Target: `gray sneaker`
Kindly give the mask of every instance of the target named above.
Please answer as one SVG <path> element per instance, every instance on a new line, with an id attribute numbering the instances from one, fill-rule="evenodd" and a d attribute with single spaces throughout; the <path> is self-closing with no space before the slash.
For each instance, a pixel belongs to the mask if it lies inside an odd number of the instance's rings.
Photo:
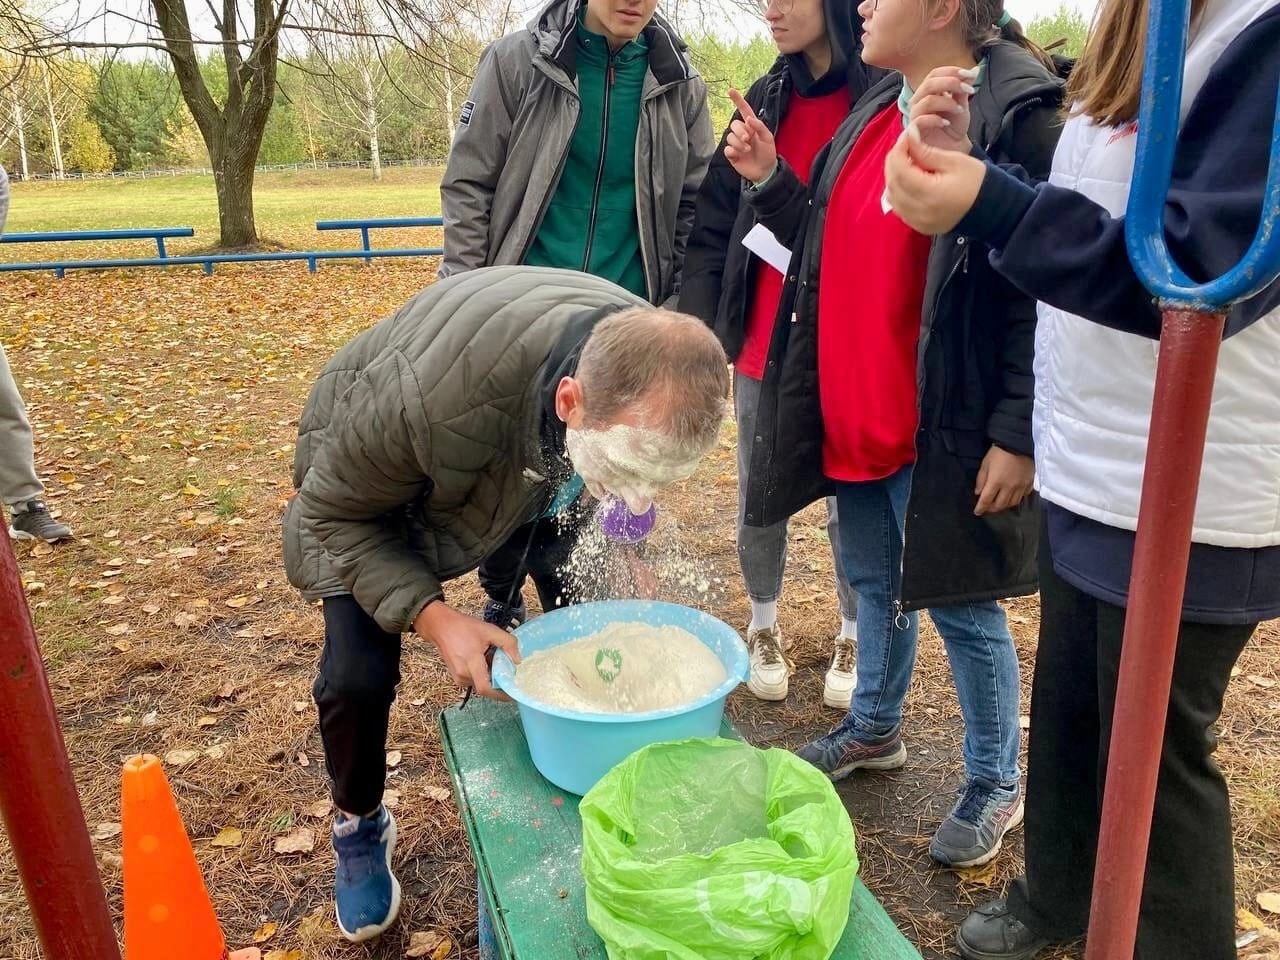
<path id="1" fill-rule="evenodd" d="M 832 780 L 842 779 L 858 769 L 883 771 L 900 769 L 907 762 L 907 751 L 902 740 L 900 727 L 881 737 L 863 737 L 856 732 L 850 718 L 846 717 L 831 733 L 797 750 L 796 755 L 821 770 Z"/>
<path id="2" fill-rule="evenodd" d="M 1006 901 L 999 900 L 974 910 L 962 923 L 957 935 L 957 944 L 961 955 L 967 960 L 1030 960 L 1048 945 L 1048 941 L 1038 936 L 1009 912 Z"/>
<path id="3" fill-rule="evenodd" d="M 42 540 L 48 543 L 52 543 L 71 538 L 73 533 L 70 528 L 54 519 L 43 502 L 39 500 L 32 500 L 14 507 L 11 514 L 10 534 L 16 540 Z"/>
<path id="4" fill-rule="evenodd" d="M 999 853 L 1004 835 L 1022 822 L 1024 813 L 1023 797 L 1019 783 L 1008 789 L 983 778 L 972 778 L 967 783 L 951 813 L 938 829 L 930 843 L 930 854 L 939 863 L 952 867 L 971 867 L 986 864 Z"/>

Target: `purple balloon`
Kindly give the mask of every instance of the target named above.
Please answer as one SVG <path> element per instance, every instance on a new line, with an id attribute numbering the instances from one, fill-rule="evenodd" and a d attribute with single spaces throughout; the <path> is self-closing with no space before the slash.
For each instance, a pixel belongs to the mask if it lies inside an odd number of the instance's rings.
<path id="1" fill-rule="evenodd" d="M 606 537 L 615 542 L 627 544 L 635 544 L 647 538 L 656 523 L 656 505 L 652 505 L 645 513 L 637 515 L 632 513 L 625 502 L 619 498 L 610 497 L 601 502 L 597 512 L 597 520 Z"/>

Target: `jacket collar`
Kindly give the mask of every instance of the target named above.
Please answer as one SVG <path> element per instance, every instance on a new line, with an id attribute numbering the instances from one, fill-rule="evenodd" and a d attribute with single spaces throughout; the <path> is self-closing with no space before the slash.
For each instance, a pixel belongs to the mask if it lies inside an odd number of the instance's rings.
<path id="1" fill-rule="evenodd" d="M 576 45 L 574 41 L 578 14 L 582 4 L 579 0 L 552 0 L 528 26 L 537 43 L 539 55 L 559 67 L 572 80 L 576 75 Z M 687 46 L 669 22 L 657 12 L 643 32 L 648 45 L 649 57 L 649 69 L 660 87 L 691 80 L 698 75 L 688 55 Z"/>
<path id="2" fill-rule="evenodd" d="M 556 413 L 555 404 L 556 390 L 561 380 L 576 373 L 582 350 L 594 326 L 605 317 L 623 308 L 613 305 L 581 312 L 570 319 L 533 379 L 522 404 L 525 420 L 525 441 L 524 464 L 545 480 L 559 484 L 569 479 L 574 472 L 567 456 L 565 440 L 566 426 Z"/>

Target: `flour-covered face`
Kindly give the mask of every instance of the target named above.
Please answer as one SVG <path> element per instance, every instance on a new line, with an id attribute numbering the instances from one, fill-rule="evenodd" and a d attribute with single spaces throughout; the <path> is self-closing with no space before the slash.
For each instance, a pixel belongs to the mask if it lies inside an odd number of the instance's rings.
<path id="1" fill-rule="evenodd" d="M 646 512 L 652 504 L 657 492 L 670 484 L 687 478 L 695 472 L 702 457 L 701 453 L 690 454 L 687 450 L 680 450 L 672 439 L 653 429 L 623 425 L 616 425 L 604 430 L 570 428 L 566 430 L 566 449 L 575 470 L 582 478 L 588 491 L 598 499 L 609 493 L 623 500 L 634 515 Z"/>

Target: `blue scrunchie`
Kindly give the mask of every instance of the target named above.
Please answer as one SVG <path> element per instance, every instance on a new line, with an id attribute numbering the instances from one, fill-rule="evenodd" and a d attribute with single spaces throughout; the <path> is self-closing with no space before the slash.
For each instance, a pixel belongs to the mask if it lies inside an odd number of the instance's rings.
<path id="1" fill-rule="evenodd" d="M 1005 10 L 997 22 L 996 26 L 1002 30 L 1008 26 L 1012 19 L 1012 16 L 1010 12 Z"/>

